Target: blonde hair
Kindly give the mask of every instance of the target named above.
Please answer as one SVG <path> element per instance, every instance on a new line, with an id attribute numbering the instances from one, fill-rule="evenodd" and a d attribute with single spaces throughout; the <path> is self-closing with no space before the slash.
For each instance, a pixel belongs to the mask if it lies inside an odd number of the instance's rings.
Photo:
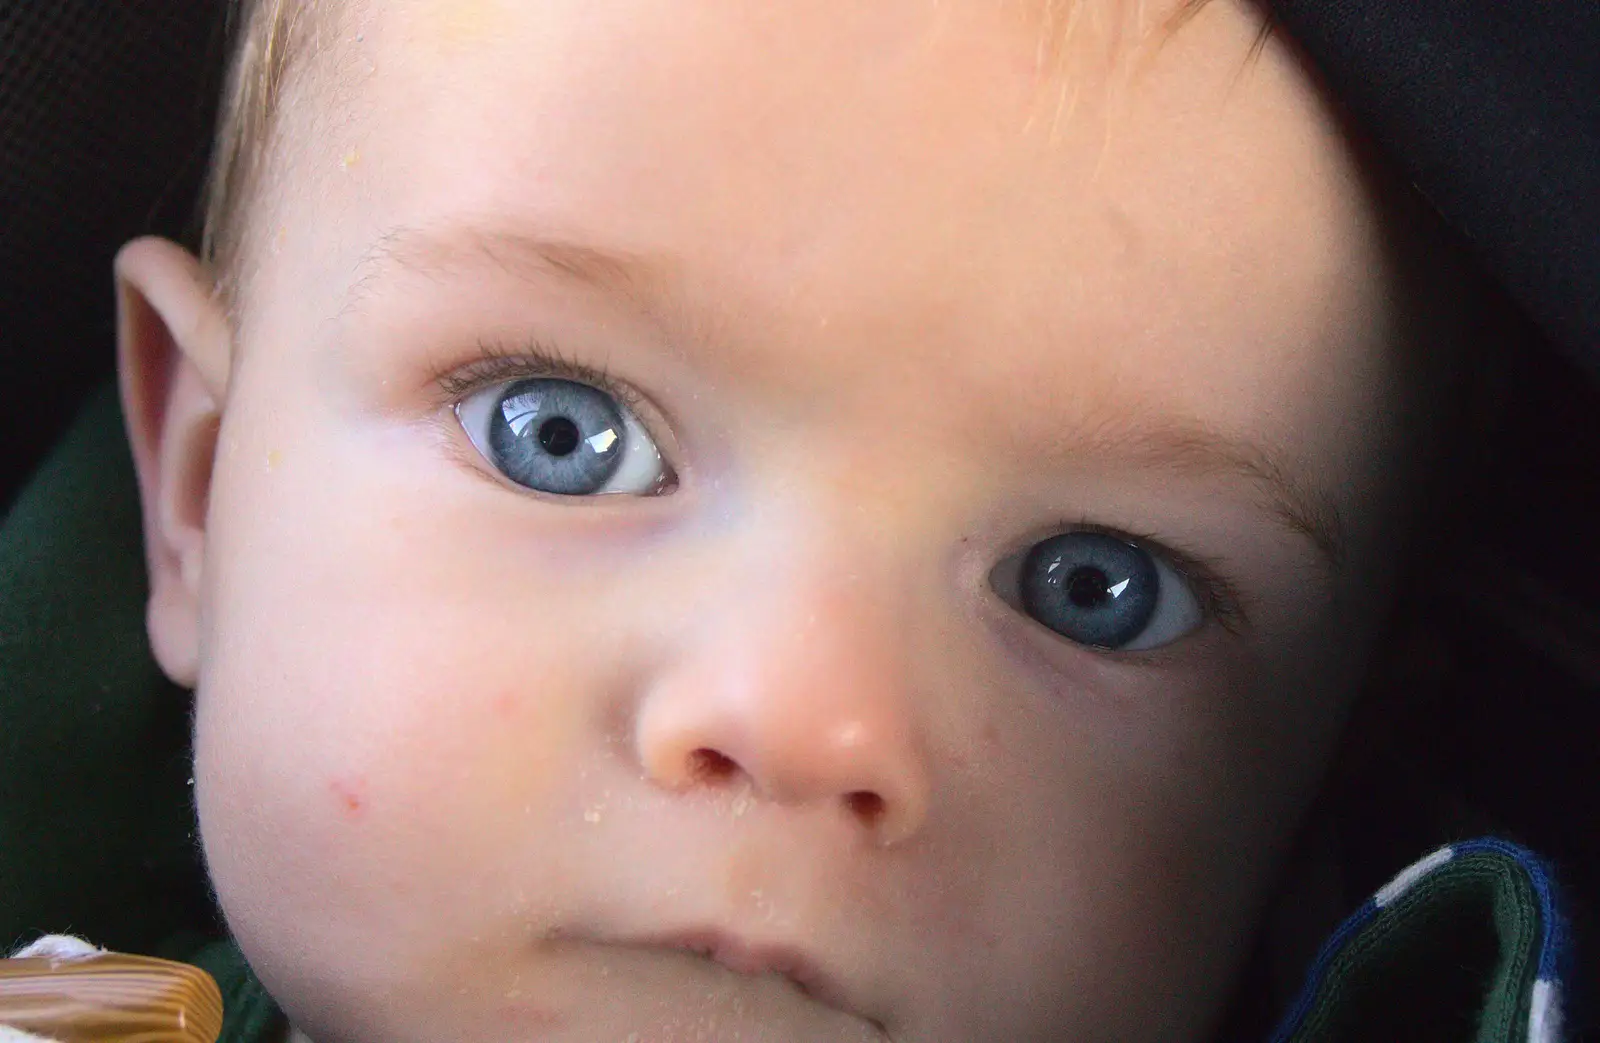
<path id="1" fill-rule="evenodd" d="M 230 56 L 210 169 L 202 206 L 201 256 L 217 282 L 218 293 L 232 301 L 249 232 L 246 207 L 255 196 L 291 76 L 308 50 L 314 49 L 314 32 L 321 21 L 318 0 L 232 0 L 229 22 Z M 1031 0 L 1037 5 L 1031 13 L 1039 32 L 1041 62 L 1052 62 L 1075 30 L 1089 0 Z M 1173 14 L 1161 24 L 1163 39 L 1190 21 L 1210 0 L 1183 0 Z M 1265 16 L 1252 55 L 1257 54 L 1272 30 L 1271 16 Z"/>
<path id="2" fill-rule="evenodd" d="M 234 0 L 229 14 L 230 46 L 229 69 L 219 107 L 217 130 L 202 205 L 201 256 L 224 294 L 231 294 L 245 234 L 243 208 L 254 189 L 281 102 L 297 31 L 306 10 L 306 0 Z"/>

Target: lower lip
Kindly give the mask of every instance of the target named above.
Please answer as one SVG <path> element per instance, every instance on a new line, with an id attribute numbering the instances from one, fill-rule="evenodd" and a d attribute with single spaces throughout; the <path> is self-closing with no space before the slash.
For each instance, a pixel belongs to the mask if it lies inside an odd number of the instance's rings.
<path id="1" fill-rule="evenodd" d="M 564 947 L 575 943 L 580 947 L 647 958 L 668 955 L 692 958 L 725 972 L 754 980 L 782 981 L 810 1002 L 857 1018 L 810 974 L 804 965 L 781 954 L 749 949 L 722 937 L 683 936 L 642 941 L 587 940 L 568 936 L 558 941 L 547 939 L 546 944 Z M 654 1030 L 638 1035 L 638 1043 L 685 1043 L 705 1039 L 703 1027 L 657 1025 Z M 551 1017 L 550 1024 L 555 1025 L 557 1020 Z"/>

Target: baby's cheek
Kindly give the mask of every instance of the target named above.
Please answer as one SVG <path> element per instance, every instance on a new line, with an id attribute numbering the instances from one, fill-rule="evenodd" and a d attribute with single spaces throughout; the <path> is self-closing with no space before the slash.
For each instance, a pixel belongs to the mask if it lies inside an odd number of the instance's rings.
<path id="1" fill-rule="evenodd" d="M 268 985 L 304 1010 L 381 1011 L 393 989 L 409 988 L 411 994 L 397 1009 L 449 1009 L 463 974 L 482 976 L 517 925 L 526 901 L 569 891 L 561 859 L 526 859 L 528 838 L 549 838 L 582 812 L 574 787 L 572 720 L 563 690 L 578 682 L 555 674 L 530 687 L 440 655 L 421 655 L 424 620 L 416 626 L 393 624 L 371 637 L 373 654 L 360 665 L 327 657 L 297 679 L 282 675 L 271 696 L 296 706 L 297 726 L 272 731 L 266 691 L 211 691 L 199 770 L 203 836 L 221 904 L 241 945 Z"/>
<path id="2" fill-rule="evenodd" d="M 1121 683 L 1086 701 L 1063 691 L 1062 713 L 1039 709 L 1001 722 L 1000 743 L 1010 754 L 1008 775 L 994 789 L 1013 800 L 1012 828 L 989 878 L 1013 881 L 1014 892 L 1034 895 L 1035 913 L 1001 933 L 1002 948 L 1031 943 L 1036 949 L 1017 958 L 1024 963 L 1065 967 L 1085 991 L 1069 1001 L 1106 1019 L 1157 990 L 1172 998 L 1172 1010 L 1191 1009 L 1226 977 L 1288 822 L 1270 788 L 1282 763 L 1261 750 L 1279 729 L 1256 720 L 1268 696 L 1251 692 L 1255 672 L 1244 662 L 1218 655 L 1205 670 L 1106 674 Z M 1015 915 L 1017 905 L 997 890 L 992 919 Z"/>
<path id="3" fill-rule="evenodd" d="M 492 857 L 505 832 L 492 824 L 524 821 L 530 812 L 544 814 L 581 799 L 574 791 L 578 680 L 554 669 L 532 682 L 501 676 L 492 660 L 441 655 L 425 617 L 403 626 L 391 618 L 366 634 L 325 617 L 324 624 L 363 645 L 363 654 L 292 656 L 305 669 L 297 675 L 282 669 L 291 655 L 262 657 L 281 666 L 270 684 L 230 675 L 214 675 L 203 696 L 204 782 L 229 794 L 227 806 L 271 826 L 276 845 L 313 854 L 312 875 L 357 876 L 366 895 L 385 888 L 400 897 Z M 247 662 L 240 673 L 257 674 Z"/>
<path id="4" fill-rule="evenodd" d="M 239 499 L 240 509 L 221 525 L 197 725 L 197 784 L 207 857 L 225 909 L 243 936 L 253 925 L 275 938 L 292 922 L 298 947 L 329 951 L 356 946 L 439 946 L 442 923 L 468 923 L 486 902 L 473 880 L 506 860 L 520 837 L 546 835 L 582 812 L 580 759 L 596 745 L 583 739 L 584 710 L 599 682 L 584 669 L 594 662 L 557 627 L 539 627 L 532 607 L 472 562 L 438 560 L 453 541 L 419 539 L 417 525 L 359 509 L 362 503 L 415 502 L 307 467 L 302 475 L 288 452 L 265 480 L 289 486 L 285 494 Z"/>

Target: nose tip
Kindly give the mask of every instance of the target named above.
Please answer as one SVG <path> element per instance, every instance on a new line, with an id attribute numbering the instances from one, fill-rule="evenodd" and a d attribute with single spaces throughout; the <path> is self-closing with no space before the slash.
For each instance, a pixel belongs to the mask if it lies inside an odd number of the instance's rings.
<path id="1" fill-rule="evenodd" d="M 758 799 L 789 807 L 831 806 L 867 838 L 882 846 L 904 843 L 920 829 L 927 812 L 927 785 L 921 765 L 898 722 L 828 721 L 824 705 L 813 699 L 806 707 L 812 714 L 795 713 L 770 695 L 754 704 L 718 698 L 703 687 L 691 692 L 657 689 L 641 708 L 636 730 L 637 755 L 648 777 L 674 791 L 731 792 L 747 787 Z"/>

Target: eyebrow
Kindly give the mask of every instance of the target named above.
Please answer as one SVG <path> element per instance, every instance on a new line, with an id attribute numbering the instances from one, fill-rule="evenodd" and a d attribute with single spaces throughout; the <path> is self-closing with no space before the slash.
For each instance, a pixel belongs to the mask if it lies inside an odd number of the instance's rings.
<path id="1" fill-rule="evenodd" d="M 698 327 L 667 291 L 674 266 L 665 258 L 615 250 L 605 250 L 561 239 L 459 226 L 439 231 L 399 226 L 379 237 L 358 262 L 344 310 L 359 310 L 373 287 L 397 269 L 436 280 L 475 264 L 488 263 L 528 282 L 553 279 L 626 299 L 645 316 L 682 330 Z M 1328 577 L 1343 570 L 1348 550 L 1347 529 L 1337 501 L 1296 477 L 1281 455 L 1257 443 L 1231 437 L 1194 418 L 1169 418 L 1152 425 L 1090 425 L 1052 440 L 1052 456 L 1112 460 L 1131 468 L 1201 477 L 1221 477 L 1244 481 L 1262 494 L 1265 508 L 1284 529 L 1311 542 Z"/>
<path id="2" fill-rule="evenodd" d="M 368 290 L 397 269 L 425 278 L 440 278 L 470 265 L 488 263 L 526 281 L 548 277 L 629 298 L 631 302 L 653 315 L 655 300 L 668 267 L 665 259 L 617 250 L 603 250 L 566 240 L 454 226 L 440 232 L 398 225 L 379 236 L 358 262 L 344 310 L 358 309 L 368 296 Z"/>
<path id="3" fill-rule="evenodd" d="M 1281 456 L 1258 444 L 1228 436 L 1194 419 L 1165 420 L 1159 425 L 1081 432 L 1064 440 L 1063 454 L 1114 460 L 1142 470 L 1165 471 L 1200 477 L 1230 477 L 1253 486 L 1263 496 L 1266 507 L 1282 527 L 1312 543 L 1325 570 L 1331 577 L 1344 569 L 1348 547 L 1347 528 L 1337 502 L 1329 495 L 1296 478 Z"/>

